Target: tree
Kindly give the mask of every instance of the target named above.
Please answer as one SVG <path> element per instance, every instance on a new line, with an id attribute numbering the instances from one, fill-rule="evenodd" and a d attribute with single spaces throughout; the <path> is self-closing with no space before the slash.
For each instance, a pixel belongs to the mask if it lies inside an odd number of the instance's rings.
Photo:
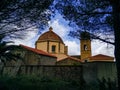
<path id="1" fill-rule="evenodd" d="M 23 38 L 25 37 L 27 32 L 29 29 L 30 28 L 39 28 L 37 29 L 43 28 L 45 27 L 50 19 L 52 12 L 50 9 L 50 5 L 52 4 L 53 0 L 1 0 L 0 3 L 0 59 L 4 64 L 9 60 L 16 60 L 21 58 L 20 56 L 13 53 L 12 51 L 19 48 L 18 46 L 12 45 L 6 45 L 10 42 L 6 42 L 2 40 L 6 37 L 11 38 Z"/>
<path id="2" fill-rule="evenodd" d="M 13 42 L 8 42 L 2 41 L 2 37 L 0 37 L 0 61 L 2 61 L 5 65 L 5 61 L 8 60 L 12 60 L 10 59 L 16 60 L 14 59 L 16 58 L 11 56 L 16 56 L 11 52 L 10 51 L 15 49 L 17 46 L 15 45 L 8 45 L 6 44 L 11 43 Z"/>
<path id="3" fill-rule="evenodd" d="M 11 37 L 20 38 L 24 36 L 25 34 L 25 30 L 27 30 L 32 27 L 37 28 L 42 28 L 46 26 L 48 21 L 50 20 L 51 13 L 52 13 L 50 9 L 50 6 L 53 0 L 1 0 L 0 3 L 0 17 L 1 15 L 0 20 L 0 35 L 4 35 L 11 38 Z M 24 33 L 22 32 L 24 29 Z"/>
<path id="4" fill-rule="evenodd" d="M 120 55 L 119 57 L 120 53 L 120 22 L 119 24 L 120 20 L 120 0 L 114 0 L 116 1 L 112 0 L 111 1 L 113 9 L 113 19 L 114 27 L 113 25 L 114 29 L 115 43 L 115 56 L 117 68 L 118 82 L 118 89 L 120 89 Z"/>
<path id="5" fill-rule="evenodd" d="M 65 19 L 70 20 L 70 26 L 74 25 L 74 26 L 76 25 L 77 26 L 77 30 L 70 31 L 70 36 L 72 36 L 76 38 L 80 39 L 80 34 L 82 31 L 86 31 L 90 33 L 92 38 L 95 39 L 99 39 L 105 42 L 112 44 L 114 44 L 113 40 L 115 39 L 113 38 L 112 38 L 111 34 L 113 34 L 113 24 L 111 22 L 112 19 L 111 14 L 112 12 L 110 3 L 108 1 L 94 0 L 78 0 L 74 1 L 66 0 L 59 0 L 59 1 L 56 5 L 56 7 L 59 11 L 64 17 Z M 105 32 L 107 33 L 104 33 Z"/>
<path id="6" fill-rule="evenodd" d="M 19 59 L 23 60 L 22 59 L 19 55 L 18 55 L 12 52 L 14 50 L 18 49 L 18 46 L 14 45 L 7 45 L 13 42 L 8 42 L 2 41 L 2 38 L 5 36 L 0 36 L 0 74 L 2 74 L 3 67 L 6 65 L 6 61 L 11 61 L 12 60 L 17 61 Z"/>
<path id="7" fill-rule="evenodd" d="M 120 0 L 86 0 L 73 0 L 75 1 L 69 0 L 59 0 L 56 4 L 55 6 L 59 12 L 63 15 L 65 19 L 70 21 L 71 22 L 70 25 L 75 25 L 77 26 L 77 30 L 71 31 L 72 32 L 72 36 L 80 39 L 80 33 L 85 30 L 86 31 L 90 33 L 92 38 L 94 39 L 98 39 L 107 43 L 109 43 L 115 46 L 115 56 L 117 69 L 118 81 L 118 85 L 120 85 L 120 51 L 120 23 L 119 25 L 120 19 Z M 117 87 L 120 89 L 120 86 Z M 112 37 L 111 35 L 112 33 Z"/>

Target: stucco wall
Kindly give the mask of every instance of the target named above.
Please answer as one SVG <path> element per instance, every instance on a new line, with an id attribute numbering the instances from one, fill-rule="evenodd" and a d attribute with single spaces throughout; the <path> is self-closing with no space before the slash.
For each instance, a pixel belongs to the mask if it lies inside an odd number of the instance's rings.
<path id="1" fill-rule="evenodd" d="M 47 42 L 37 42 L 36 44 L 36 48 L 47 52 Z"/>
<path id="2" fill-rule="evenodd" d="M 65 47 L 64 49 L 65 45 L 61 43 L 60 44 L 60 53 L 64 54 L 65 50 Z"/>
<path id="3" fill-rule="evenodd" d="M 55 57 L 44 55 L 38 54 L 32 51 L 28 50 L 24 48 L 20 48 L 22 49 L 17 50 L 17 52 L 15 52 L 17 55 L 18 53 L 21 58 L 20 60 L 22 61 L 22 65 L 55 65 L 57 60 L 57 58 Z M 16 62 L 12 60 L 13 61 L 9 61 L 5 64 L 9 66 L 12 65 L 16 65 Z"/>
<path id="4" fill-rule="evenodd" d="M 53 45 L 56 46 L 56 49 L 55 52 L 56 54 L 64 54 L 65 53 L 66 54 L 67 53 L 67 48 L 66 48 L 66 51 L 65 51 L 65 45 L 56 41 L 49 41 L 49 42 L 48 41 L 44 41 L 44 42 L 38 42 L 36 43 L 36 48 L 50 53 L 54 53 L 52 52 L 52 47 Z M 48 49 L 48 50 L 47 49 Z M 66 53 L 65 52 L 66 52 Z"/>
<path id="5" fill-rule="evenodd" d="M 28 51 L 27 50 L 24 58 L 26 59 L 24 60 L 26 65 L 55 65 L 57 58 L 47 56 L 38 54 Z"/>
<path id="6" fill-rule="evenodd" d="M 59 43 L 57 42 L 49 42 L 49 52 L 52 53 L 52 45 L 56 46 L 56 50 L 55 53 L 59 53 Z"/>
<path id="7" fill-rule="evenodd" d="M 44 57 L 46 56 L 41 56 L 40 61 L 40 65 L 55 65 L 57 60 L 57 58 L 47 57 L 48 56 Z"/>

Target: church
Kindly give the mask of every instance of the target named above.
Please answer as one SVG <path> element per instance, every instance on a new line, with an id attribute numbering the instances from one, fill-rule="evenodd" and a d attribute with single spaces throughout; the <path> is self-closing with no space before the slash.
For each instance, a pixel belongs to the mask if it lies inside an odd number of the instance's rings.
<path id="1" fill-rule="evenodd" d="M 83 82 L 90 83 L 90 84 L 97 81 L 98 79 L 98 82 L 103 80 L 103 78 L 107 81 L 109 77 L 112 82 L 116 82 L 117 78 L 117 74 L 116 63 L 114 63 L 114 57 L 109 56 L 100 54 L 93 56 L 92 55 L 91 43 L 90 36 L 87 32 L 82 33 L 81 36 L 80 45 L 81 51 L 81 55 L 68 55 L 68 49 L 69 47 L 65 45 L 65 44 L 61 37 L 55 33 L 52 27 L 50 27 L 48 31 L 40 35 L 38 39 L 36 40 L 34 48 L 24 45 L 22 45 L 20 44 L 18 49 L 13 52 L 14 53 L 18 55 L 23 58 L 20 58 L 16 60 L 17 61 L 11 60 L 7 61 L 5 68 L 4 66 L 3 74 L 8 75 L 35 75 L 38 77 L 45 77 L 56 78 L 64 80 L 86 80 Z"/>
<path id="2" fill-rule="evenodd" d="M 59 35 L 57 35 L 54 31 L 52 27 L 50 27 L 48 31 L 39 36 L 38 40 L 35 43 L 35 48 L 32 48 L 24 45 L 20 45 L 20 46 L 22 50 L 18 51 L 20 55 L 24 58 L 23 63 L 25 65 L 80 65 L 81 63 L 94 62 L 114 62 L 114 57 L 109 56 L 101 54 L 100 54 L 93 56 L 92 55 L 91 44 L 91 40 L 89 34 L 86 32 L 82 33 L 81 36 L 81 41 L 80 39 L 81 46 L 80 44 L 81 51 L 81 55 L 68 55 L 68 46 L 66 46 L 64 42 Z"/>

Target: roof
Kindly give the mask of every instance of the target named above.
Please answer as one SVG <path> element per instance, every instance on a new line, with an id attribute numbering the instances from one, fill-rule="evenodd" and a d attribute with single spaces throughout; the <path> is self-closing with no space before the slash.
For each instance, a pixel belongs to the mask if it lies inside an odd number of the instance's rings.
<path id="1" fill-rule="evenodd" d="M 38 39 L 38 41 L 48 41 L 48 40 L 52 41 L 56 41 L 64 44 L 62 39 L 54 32 L 53 31 L 52 26 L 51 28 L 50 26 L 49 31 L 46 32 L 41 35 Z"/>
<path id="2" fill-rule="evenodd" d="M 81 59 L 81 56 L 79 55 L 69 55 L 72 57 L 79 59 Z"/>
<path id="3" fill-rule="evenodd" d="M 41 55 L 52 57 L 57 58 L 57 57 L 48 53 L 41 50 L 40 50 L 33 48 L 23 45 L 20 44 L 20 46 L 28 50 Z"/>
<path id="4" fill-rule="evenodd" d="M 101 60 L 99 61 L 106 60 L 114 60 L 114 57 L 101 54 L 100 54 L 93 56 L 89 57 L 90 60 Z"/>
<path id="5" fill-rule="evenodd" d="M 58 62 L 68 59 L 76 61 L 81 62 L 80 59 L 73 57 L 69 56 L 67 57 L 62 59 L 58 61 Z"/>

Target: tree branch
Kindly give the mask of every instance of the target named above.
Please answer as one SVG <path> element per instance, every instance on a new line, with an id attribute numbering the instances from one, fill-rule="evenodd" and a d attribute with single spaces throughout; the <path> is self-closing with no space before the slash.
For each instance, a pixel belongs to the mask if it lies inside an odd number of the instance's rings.
<path id="1" fill-rule="evenodd" d="M 90 33 L 91 37 L 91 38 L 96 39 L 97 39 L 106 43 L 108 43 L 114 45 L 115 45 L 115 43 L 110 41 L 108 41 L 104 39 L 100 38 L 100 37 Z"/>

